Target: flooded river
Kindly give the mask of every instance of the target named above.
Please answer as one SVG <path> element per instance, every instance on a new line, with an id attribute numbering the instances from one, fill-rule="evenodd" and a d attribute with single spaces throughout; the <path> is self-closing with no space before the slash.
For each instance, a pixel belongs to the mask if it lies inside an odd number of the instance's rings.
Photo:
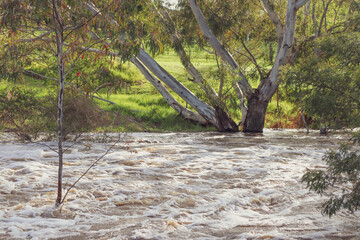
<path id="1" fill-rule="evenodd" d="M 360 239 L 360 213 L 353 215 L 342 211 L 330 219 L 320 214 L 319 208 L 324 198 L 308 191 L 300 180 L 306 168 L 323 167 L 322 157 L 329 148 L 337 149 L 339 143 L 347 141 L 348 136 L 340 135 L 319 136 L 318 132 L 307 134 L 301 131 L 289 130 L 279 131 L 267 130 L 263 134 L 177 133 L 129 133 L 87 174 L 69 194 L 60 214 L 53 206 L 56 195 L 57 162 L 56 154 L 45 145 L 20 143 L 9 141 L 3 136 L 0 143 L 0 239 Z M 67 143 L 68 149 L 65 154 L 64 173 L 64 184 L 68 187 L 100 156 L 106 151 L 108 145 L 100 143 L 101 136 L 89 135 L 76 144 Z M 55 142 L 43 142 L 47 145 L 57 147 Z"/>

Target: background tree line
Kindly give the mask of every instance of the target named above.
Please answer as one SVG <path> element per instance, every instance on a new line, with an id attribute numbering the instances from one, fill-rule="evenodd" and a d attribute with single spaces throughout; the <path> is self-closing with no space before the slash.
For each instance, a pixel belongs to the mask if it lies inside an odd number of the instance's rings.
<path id="1" fill-rule="evenodd" d="M 53 3 L 60 5 L 63 36 L 62 42 L 57 42 L 54 17 L 49 10 L 51 6 L 47 1 L 18 1 L 2 2 L 1 26 L 2 32 L 1 73 L 3 79 L 17 79 L 24 74 L 43 79 L 57 81 L 61 64 L 66 68 L 64 84 L 93 97 L 102 89 L 114 89 L 131 84 L 113 76 L 109 69 L 116 61 L 133 63 L 157 90 L 168 104 L 184 118 L 206 125 L 213 125 L 219 131 L 237 132 L 240 126 L 244 132 L 262 132 L 268 105 L 275 93 L 285 96 L 287 100 L 302 107 L 302 111 L 314 122 L 324 128 L 336 126 L 357 126 L 359 92 L 358 69 L 358 42 L 359 1 L 272 1 L 179 1 L 177 8 L 171 10 L 165 7 L 162 1 L 116 1 L 70 2 Z M 187 74 L 186 79 L 180 79 L 163 68 L 153 57 L 171 48 L 176 52 Z M 194 47 L 213 55 L 218 67 L 212 72 L 203 72 L 193 62 L 191 51 Z M 63 61 L 58 61 L 57 44 L 63 47 Z M 101 67 L 93 69 L 94 64 Z M 177 101 L 179 95 L 183 102 Z"/>

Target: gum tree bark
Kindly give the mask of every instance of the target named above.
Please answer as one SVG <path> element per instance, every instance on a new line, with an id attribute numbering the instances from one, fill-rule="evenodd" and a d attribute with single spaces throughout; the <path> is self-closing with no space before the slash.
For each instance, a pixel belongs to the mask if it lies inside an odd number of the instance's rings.
<path id="1" fill-rule="evenodd" d="M 225 110 L 221 106 L 221 100 L 216 92 L 207 82 L 202 75 L 196 68 L 192 63 L 182 44 L 181 40 L 181 36 L 178 32 L 175 25 L 168 12 L 165 9 L 161 12 L 153 5 L 157 13 L 170 36 L 173 48 L 177 53 L 183 65 L 189 74 L 193 79 L 193 81 L 197 84 L 202 88 L 206 95 L 210 100 L 211 105 L 215 110 L 215 115 L 217 124 L 217 128 L 223 131 L 238 132 L 238 127 Z"/>
<path id="2" fill-rule="evenodd" d="M 219 108 L 214 108 L 210 106 L 201 100 L 157 63 L 144 49 L 140 49 L 138 55 L 133 58 L 140 62 L 151 72 L 160 80 L 164 83 L 177 94 L 187 103 L 197 111 L 197 112 L 206 122 L 211 124 L 216 127 L 218 131 L 223 132 L 238 132 L 238 127 L 236 124 L 228 115 L 223 109 Z M 86 4 L 87 8 L 95 14 L 101 15 L 95 5 L 91 4 Z M 191 67 L 187 69 L 189 69 L 192 74 L 196 74 L 197 70 Z M 118 25 L 117 21 L 111 20 L 112 24 Z M 148 79 L 149 75 L 145 73 L 145 77 Z M 201 75 L 197 75 L 197 79 L 200 81 L 198 76 Z M 139 66 L 138 63 L 134 65 Z M 143 73 L 144 69 L 141 67 Z"/>
<path id="3" fill-rule="evenodd" d="M 193 81 L 201 87 L 204 91 L 209 99 L 213 102 L 218 101 L 218 95 L 214 89 L 209 85 L 202 75 L 196 68 L 192 63 L 181 42 L 181 37 L 176 28 L 175 24 L 171 18 L 167 10 L 162 10 L 162 12 L 153 4 L 154 7 L 163 24 L 170 36 L 170 41 L 171 39 L 173 49 L 176 51 L 183 65 L 189 74 L 193 79 Z"/>
<path id="4" fill-rule="evenodd" d="M 176 111 L 183 117 L 188 120 L 196 122 L 200 124 L 205 125 L 207 124 L 207 121 L 199 114 L 188 109 L 184 107 L 177 101 L 173 98 L 173 97 L 161 82 L 154 77 L 146 68 L 137 58 L 133 58 L 131 61 L 142 73 L 146 78 L 159 92 L 163 97 L 166 102 Z"/>
<path id="5" fill-rule="evenodd" d="M 165 87 L 146 67 L 138 58 L 132 57 L 130 60 L 141 72 L 144 76 L 158 91 L 163 97 L 166 102 L 176 111 L 183 117 L 188 120 L 196 122 L 200 124 L 205 125 L 209 123 L 199 114 L 190 110 L 190 109 L 186 108 L 179 103 L 170 93 Z M 93 48 L 83 48 L 81 49 L 91 52 L 102 54 L 106 54 L 106 52 L 102 50 Z M 108 52 L 107 54 L 113 56 L 117 56 L 115 57 L 121 58 L 120 54 L 112 52 Z"/>
<path id="6" fill-rule="evenodd" d="M 268 77 L 265 81 L 261 82 L 257 90 L 248 101 L 248 113 L 244 125 L 244 132 L 262 132 L 267 106 L 271 98 L 279 86 L 281 81 L 280 77 L 280 67 L 286 64 L 290 51 L 293 46 L 297 13 L 298 9 L 306 3 L 305 1 L 288 0 L 286 18 L 282 41 L 276 56 L 274 64 Z M 272 16 L 273 23 L 277 29 L 280 29 L 280 24 L 276 21 L 276 17 Z M 271 15 L 275 14 L 271 7 L 267 7 L 268 14 Z M 277 30 L 279 40 L 280 38 L 281 31 Z M 267 6 L 268 2 L 263 5 Z"/>
<path id="7" fill-rule="evenodd" d="M 293 45 L 294 39 L 296 19 L 297 12 L 299 8 L 306 4 L 307 0 L 288 0 L 285 26 L 283 26 L 277 14 L 268 0 L 262 0 L 263 5 L 275 27 L 278 38 L 278 49 L 274 64 L 267 78 L 263 80 L 255 91 L 252 90 L 246 78 L 231 55 L 219 41 L 210 29 L 204 16 L 196 0 L 188 0 L 189 4 L 200 28 L 204 37 L 212 47 L 233 70 L 233 71 L 238 77 L 237 81 L 244 97 L 247 99 L 247 110 L 243 125 L 243 132 L 262 132 L 264 127 L 265 117 L 268 104 L 271 98 L 274 94 L 280 83 L 280 67 L 286 64 L 289 53 Z"/>
<path id="8" fill-rule="evenodd" d="M 245 76 L 240 69 L 240 68 L 232 56 L 225 48 L 211 31 L 204 16 L 203 15 L 201 10 L 197 3 L 197 0 L 189 0 L 190 6 L 204 37 L 221 58 L 233 69 L 234 76 L 238 76 L 236 80 L 241 90 L 243 95 L 247 98 L 249 98 L 253 92 L 253 91 Z"/>
<path id="9" fill-rule="evenodd" d="M 219 109 L 215 109 L 210 106 L 202 101 L 164 69 L 144 50 L 140 48 L 140 51 L 137 57 L 149 70 L 163 82 L 168 86 L 191 106 L 206 120 L 217 128 L 220 132 L 237 132 L 238 128 L 235 122 L 228 116 L 223 117 L 228 114 L 220 108 Z"/>
<path id="10" fill-rule="evenodd" d="M 243 132 L 262 132 L 264 125 L 266 112 L 269 101 L 274 94 L 280 83 L 280 67 L 287 64 L 290 52 L 293 46 L 297 11 L 301 7 L 309 0 L 288 0 L 286 18 L 283 25 L 269 0 L 261 0 L 266 11 L 275 27 L 278 39 L 278 49 L 273 66 L 267 77 L 261 79 L 260 85 L 254 91 L 239 66 L 230 53 L 225 48 L 211 31 L 204 16 L 196 0 L 188 0 L 191 9 L 199 27 L 204 37 L 219 56 L 230 66 L 235 77 L 233 86 L 240 100 L 240 107 L 243 113 Z M 140 51 L 136 57 L 149 71 L 176 93 L 197 111 L 205 120 L 213 125 L 220 131 L 228 131 L 233 132 L 238 131 L 238 127 L 234 122 L 222 108 L 215 104 L 209 105 L 202 101 L 158 64 L 144 49 L 140 49 Z M 205 82 L 201 75 L 191 63 L 189 59 L 181 45 L 181 41 L 174 25 L 169 16 L 160 14 L 162 20 L 167 24 L 167 28 L 171 40 L 183 64 L 196 83 L 203 85 Z M 210 99 L 214 99 L 216 96 L 211 88 L 204 88 Z M 98 11 L 94 5 L 88 4 L 88 8 L 94 12 Z M 246 98 L 247 102 L 247 108 L 244 104 Z M 146 74 L 148 79 L 153 79 Z M 114 20 L 111 24 L 117 24 Z"/>

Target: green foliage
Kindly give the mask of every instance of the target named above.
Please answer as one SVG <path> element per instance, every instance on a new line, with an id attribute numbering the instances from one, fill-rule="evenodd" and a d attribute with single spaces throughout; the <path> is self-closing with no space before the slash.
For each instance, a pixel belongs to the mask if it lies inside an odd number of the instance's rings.
<path id="1" fill-rule="evenodd" d="M 353 33 L 327 37 L 322 39 L 319 43 L 319 50 L 320 54 L 309 57 L 299 59 L 297 63 L 294 67 L 287 69 L 285 76 L 286 82 L 286 86 L 289 91 L 289 99 L 295 103 L 302 104 L 306 114 L 312 117 L 316 123 L 325 122 L 328 126 L 336 128 L 343 127 L 355 127 L 359 126 L 360 112 L 360 79 L 359 75 L 360 51 L 360 47 L 359 34 Z M 300 103 L 300 89 L 304 100 Z"/>
<path id="2" fill-rule="evenodd" d="M 322 205 L 322 214 L 328 215 L 330 217 L 338 212 L 341 208 L 348 210 L 353 213 L 360 208 L 360 155 L 358 151 L 352 151 L 350 146 L 344 144 L 336 151 L 329 151 L 322 159 L 328 164 L 326 170 L 315 169 L 313 170 L 309 170 L 302 176 L 302 181 L 307 183 L 307 187 L 310 190 L 322 195 L 325 194 L 330 198 Z M 360 143 L 360 135 L 353 137 L 354 143 Z"/>
<path id="3" fill-rule="evenodd" d="M 52 134 L 57 131 L 56 120 L 57 116 L 56 97 L 46 94 L 45 95 L 36 90 L 27 89 L 20 87 L 12 87 L 7 90 L 3 88 L 0 89 L 0 125 L 7 130 L 15 133 L 21 140 L 32 140 L 37 138 L 40 133 L 48 133 Z M 112 115 L 103 112 L 95 103 L 85 96 L 72 92 L 68 92 L 65 97 L 64 104 L 64 110 L 63 133 L 64 138 L 70 135 L 79 134 L 88 131 L 96 131 L 97 128 L 107 126 L 111 124 Z"/>
<path id="4" fill-rule="evenodd" d="M 49 106 L 49 96 L 37 97 L 37 92 L 33 90 L 28 90 L 18 87 L 13 87 L 8 90 L 4 89 L 0 89 L 0 124 L 4 127 L 18 135 L 21 140 L 30 140 L 37 137 L 40 131 L 43 131 L 49 127 L 49 122 L 46 121 L 48 115 L 50 111 Z"/>

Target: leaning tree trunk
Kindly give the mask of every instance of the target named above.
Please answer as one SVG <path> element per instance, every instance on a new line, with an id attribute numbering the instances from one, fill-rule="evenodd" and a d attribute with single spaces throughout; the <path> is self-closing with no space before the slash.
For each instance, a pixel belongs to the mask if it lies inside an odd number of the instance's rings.
<path id="1" fill-rule="evenodd" d="M 202 101 L 189 90 L 158 64 L 145 50 L 141 48 L 137 56 L 134 56 L 150 71 L 159 79 L 164 83 L 177 94 L 187 103 L 192 107 L 198 112 L 200 116 L 208 122 L 216 127 L 218 131 L 225 132 L 238 132 L 238 127 L 235 123 L 227 113 L 223 111 L 217 112 L 209 105 Z M 95 5 L 91 3 L 86 3 L 87 8 L 95 14 L 100 14 L 99 8 L 98 10 Z M 119 25 L 115 20 L 111 20 L 112 24 Z"/>
<path id="2" fill-rule="evenodd" d="M 188 109 L 181 105 L 169 92 L 162 83 L 153 76 L 146 68 L 137 58 L 133 57 L 131 61 L 142 73 L 146 78 L 158 91 L 162 96 L 167 103 L 185 119 L 198 123 L 202 125 L 207 125 L 208 122 L 199 114 Z"/>
<path id="3" fill-rule="evenodd" d="M 265 121 L 265 117 L 268 104 L 268 100 L 263 100 L 259 95 L 259 91 L 256 91 L 248 100 L 248 108 L 245 120 L 243 126 L 243 131 L 246 132 L 263 132 L 264 125 Z"/>
<path id="4" fill-rule="evenodd" d="M 143 49 L 142 48 L 136 57 L 156 76 L 171 89 L 177 94 L 200 114 L 203 118 L 216 127 L 218 131 L 223 132 L 239 132 L 238 127 L 228 114 L 224 111 L 217 111 L 206 103 L 202 101 L 164 69 Z"/>

